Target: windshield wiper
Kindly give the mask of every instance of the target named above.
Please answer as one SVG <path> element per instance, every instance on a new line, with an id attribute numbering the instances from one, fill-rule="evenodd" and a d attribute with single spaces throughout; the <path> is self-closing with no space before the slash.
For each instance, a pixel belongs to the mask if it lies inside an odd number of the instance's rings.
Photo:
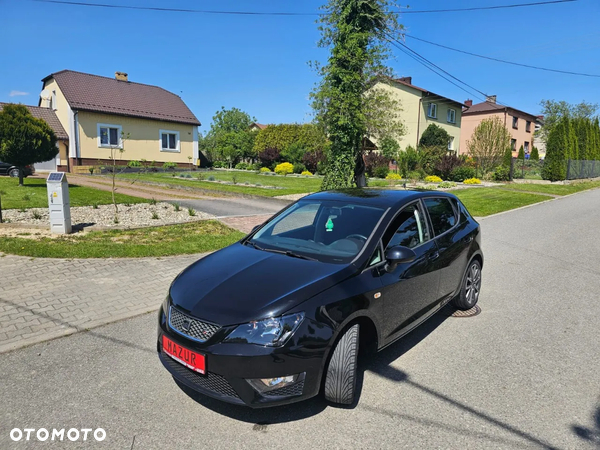
<path id="1" fill-rule="evenodd" d="M 266 249 L 259 246 L 253 242 L 249 241 L 246 241 L 244 245 L 248 244 L 258 250 L 263 251 L 274 253 L 282 254 L 288 256 L 301 259 L 314 261 L 318 261 L 317 259 L 295 253 L 290 251 L 286 251 L 273 249 Z"/>
<path id="2" fill-rule="evenodd" d="M 297 254 L 290 251 L 286 251 L 281 253 L 291 257 L 307 260 L 314 261 L 318 261 L 317 259 L 303 255 Z"/>
<path id="3" fill-rule="evenodd" d="M 265 251 L 265 249 L 259 246 L 253 242 L 252 242 L 248 240 L 248 241 L 245 242 L 244 245 L 249 245 L 253 247 L 258 250 Z"/>

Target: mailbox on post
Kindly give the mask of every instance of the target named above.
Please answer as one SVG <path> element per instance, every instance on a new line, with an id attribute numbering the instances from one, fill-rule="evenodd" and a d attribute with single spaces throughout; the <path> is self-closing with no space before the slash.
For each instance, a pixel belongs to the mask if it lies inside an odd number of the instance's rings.
<path id="1" fill-rule="evenodd" d="M 68 182 L 65 173 L 59 172 L 51 172 L 47 179 L 47 189 L 49 206 L 50 226 L 52 233 L 63 234 L 68 234 L 72 232 L 70 209 L 70 202 L 68 186 Z"/>

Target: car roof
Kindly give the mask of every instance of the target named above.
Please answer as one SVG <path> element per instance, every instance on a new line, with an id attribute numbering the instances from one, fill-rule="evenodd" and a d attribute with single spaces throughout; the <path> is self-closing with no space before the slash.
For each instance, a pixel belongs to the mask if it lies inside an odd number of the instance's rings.
<path id="1" fill-rule="evenodd" d="M 410 189 L 399 189 L 395 190 L 387 189 L 366 188 L 362 189 L 358 188 L 353 189 L 335 190 L 317 192 L 304 197 L 301 200 L 341 201 L 342 202 L 366 204 L 382 207 L 398 207 L 410 202 L 419 198 L 432 197 L 443 197 L 456 198 L 454 195 L 446 192 L 426 190 Z"/>

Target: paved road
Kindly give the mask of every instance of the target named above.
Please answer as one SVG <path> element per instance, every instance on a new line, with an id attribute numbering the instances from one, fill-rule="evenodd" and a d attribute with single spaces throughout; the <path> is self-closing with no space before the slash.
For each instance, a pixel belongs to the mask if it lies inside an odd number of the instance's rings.
<path id="1" fill-rule="evenodd" d="M 182 206 L 187 208 L 191 207 L 197 210 L 220 217 L 244 216 L 267 215 L 272 215 L 282 209 L 290 203 L 290 201 L 284 200 L 267 198 L 261 199 L 239 198 L 216 198 L 214 199 L 203 199 L 199 200 L 191 199 L 183 199 L 178 201 Z"/>
<path id="2" fill-rule="evenodd" d="M 355 409 L 334 408 L 317 399 L 276 410 L 255 411 L 227 405 L 201 397 L 192 398 L 175 385 L 155 357 L 155 315 L 147 315 L 9 353 L 0 355 L 0 394 L 4 407 L 0 415 L 0 449 L 27 448 L 9 441 L 11 428 L 105 428 L 108 436 L 101 448 L 235 448 L 373 448 L 516 449 L 529 448 L 592 449 L 600 446 L 600 301 L 600 242 L 595 233 L 600 222 L 600 189 L 482 220 L 486 258 L 480 315 L 473 318 L 449 318 L 442 312 L 408 337 L 362 364 L 361 396 Z M 94 443 L 63 443 L 47 447 L 95 448 Z M 41 447 L 36 441 L 30 447 Z"/>

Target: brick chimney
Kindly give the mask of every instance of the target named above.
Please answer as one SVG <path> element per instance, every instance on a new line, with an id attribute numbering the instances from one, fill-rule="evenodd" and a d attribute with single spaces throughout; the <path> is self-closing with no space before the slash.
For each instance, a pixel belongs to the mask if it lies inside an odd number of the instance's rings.
<path id="1" fill-rule="evenodd" d="M 406 82 L 404 83 L 412 84 L 412 77 L 402 77 L 398 79 L 400 80 L 398 81 Z"/>
<path id="2" fill-rule="evenodd" d="M 128 74 L 126 73 L 117 71 L 116 73 L 115 71 L 115 79 L 119 81 L 123 81 L 127 82 L 128 80 Z"/>
<path id="3" fill-rule="evenodd" d="M 469 99 L 467 100 L 465 100 L 464 104 L 468 107 L 472 107 L 473 103 L 473 100 Z"/>
<path id="4" fill-rule="evenodd" d="M 497 95 L 490 95 L 492 96 L 487 96 L 486 101 L 487 102 L 491 103 L 496 104 L 497 100 Z"/>

